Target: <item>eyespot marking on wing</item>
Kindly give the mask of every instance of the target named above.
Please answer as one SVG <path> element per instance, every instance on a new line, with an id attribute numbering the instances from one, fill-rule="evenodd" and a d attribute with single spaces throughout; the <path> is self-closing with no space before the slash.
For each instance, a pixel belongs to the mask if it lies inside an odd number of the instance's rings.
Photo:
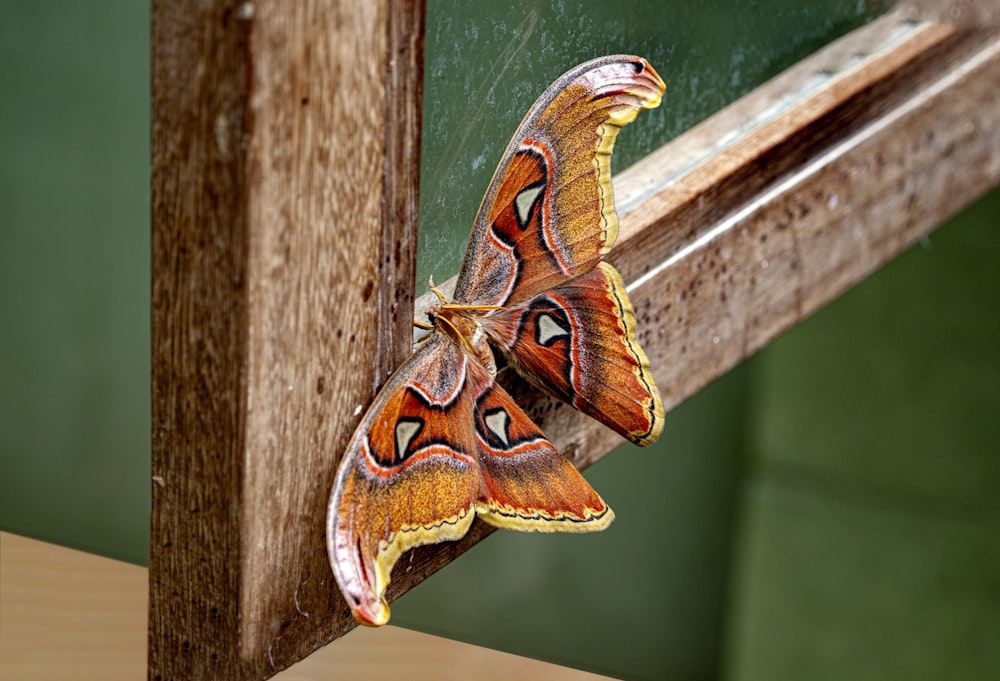
<path id="1" fill-rule="evenodd" d="M 424 424 L 423 419 L 413 418 L 402 418 L 397 421 L 395 428 L 396 452 L 396 458 L 398 462 L 404 460 L 410 445 L 422 429 Z"/>
<path id="2" fill-rule="evenodd" d="M 508 430 L 510 422 L 510 417 L 506 410 L 502 409 L 495 409 L 484 414 L 484 421 L 487 427 L 505 446 L 509 446 L 509 437 Z"/>
<path id="3" fill-rule="evenodd" d="M 543 194 L 545 186 L 544 182 L 528 186 L 515 196 L 514 202 L 518 224 L 521 230 L 525 230 L 529 225 L 535 205 Z"/>
<path id="4" fill-rule="evenodd" d="M 536 317 L 536 340 L 538 344 L 547 347 L 551 345 L 555 340 L 569 335 L 569 330 L 562 326 L 552 315 L 541 313 Z"/>

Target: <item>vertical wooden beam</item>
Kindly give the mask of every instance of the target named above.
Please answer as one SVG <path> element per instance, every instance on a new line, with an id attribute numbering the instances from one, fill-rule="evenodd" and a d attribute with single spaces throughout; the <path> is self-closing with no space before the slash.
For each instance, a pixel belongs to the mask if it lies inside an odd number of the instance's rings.
<path id="1" fill-rule="evenodd" d="M 360 415 L 353 406 L 367 404 L 389 370 L 409 348 L 414 264 L 423 20 L 423 0 L 207 2 L 157 0 L 153 6 L 152 246 L 153 494 L 150 565 L 149 678 L 267 678 L 354 626 L 331 578 L 324 547 L 325 507 L 337 459 Z"/>

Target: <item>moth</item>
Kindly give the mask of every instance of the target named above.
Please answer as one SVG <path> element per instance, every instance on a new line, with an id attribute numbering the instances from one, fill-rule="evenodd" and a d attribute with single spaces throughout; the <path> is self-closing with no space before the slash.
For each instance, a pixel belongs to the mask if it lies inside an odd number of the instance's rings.
<path id="1" fill-rule="evenodd" d="M 580 64 L 556 80 L 531 107 L 504 153 L 479 209 L 451 302 L 444 298 L 427 312 L 433 332 L 387 381 L 362 419 L 341 461 L 328 506 L 327 545 L 334 576 L 357 621 L 378 626 L 390 619 L 385 594 L 393 566 L 404 552 L 416 546 L 462 538 L 476 516 L 494 526 L 518 530 L 583 532 L 603 529 L 614 519 L 612 510 L 496 381 L 497 355 L 533 384 L 558 397 L 639 445 L 653 443 L 663 428 L 663 409 L 646 356 L 636 341 L 635 316 L 619 273 L 603 259 L 616 239 L 619 224 L 612 193 L 610 159 L 618 131 L 642 110 L 658 106 L 666 86 L 646 60 L 633 56 L 608 56 Z"/>

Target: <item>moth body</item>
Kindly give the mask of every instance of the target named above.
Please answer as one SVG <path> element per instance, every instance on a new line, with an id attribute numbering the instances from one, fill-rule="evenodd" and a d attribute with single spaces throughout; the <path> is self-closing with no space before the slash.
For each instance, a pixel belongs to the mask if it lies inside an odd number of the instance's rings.
<path id="1" fill-rule="evenodd" d="M 494 378 L 497 372 L 495 358 L 482 325 L 482 309 L 470 306 L 451 304 L 442 304 L 430 308 L 428 316 L 437 331 L 442 333 L 479 362 Z M 492 310 L 493 306 L 486 309 Z"/>

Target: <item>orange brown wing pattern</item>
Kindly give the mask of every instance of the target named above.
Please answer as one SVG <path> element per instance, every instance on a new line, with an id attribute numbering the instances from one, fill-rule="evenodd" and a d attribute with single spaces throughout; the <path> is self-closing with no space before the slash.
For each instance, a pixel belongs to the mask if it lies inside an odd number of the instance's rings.
<path id="1" fill-rule="evenodd" d="M 474 363 L 469 364 L 469 389 L 475 397 L 475 428 L 478 446 L 481 484 L 477 512 L 484 521 L 499 527 L 524 531 L 557 532 L 584 532 L 604 529 L 614 518 L 613 512 L 584 478 L 560 453 L 487 371 Z"/>
<path id="2" fill-rule="evenodd" d="M 638 445 L 646 445 L 657 439 L 663 427 L 663 406 L 651 374 L 649 363 L 635 337 L 635 317 L 619 275 L 611 265 L 601 262 L 596 268 L 564 284 L 521 303 L 487 315 L 482 321 L 486 332 L 507 357 L 512 366 L 534 384 L 605 424 Z"/>
<path id="3" fill-rule="evenodd" d="M 456 286 L 455 304 L 440 306 L 431 316 L 437 330 L 390 378 L 361 421 L 342 458 L 328 507 L 327 546 L 336 581 L 358 622 L 381 625 L 390 617 L 385 595 L 394 564 L 404 552 L 416 546 L 462 538 L 477 514 L 494 526 L 530 531 L 590 531 L 604 529 L 615 516 L 602 499 L 495 381 L 493 356 L 487 336 L 528 379 L 643 446 L 656 439 L 662 427 L 663 410 L 646 358 L 636 341 L 634 314 L 617 271 L 601 261 L 616 240 L 618 224 L 611 187 L 610 158 L 618 130 L 645 108 L 658 106 L 665 85 L 649 64 L 640 57 L 616 56 L 594 60 L 569 71 L 546 90 L 526 116 L 504 154 L 478 214 Z"/>
<path id="4" fill-rule="evenodd" d="M 611 183 L 610 160 L 618 129 L 634 119 L 640 109 L 658 107 L 664 88 L 663 80 L 643 58 L 614 55 L 587 62 L 566 73 L 545 91 L 523 120 L 503 156 L 477 216 L 455 290 L 456 303 L 483 305 L 515 304 L 587 271 L 598 263 L 616 241 L 618 226 Z"/>
<path id="5" fill-rule="evenodd" d="M 407 549 L 426 544 L 459 539 L 465 535 L 476 513 L 495 526 L 526 531 L 593 531 L 605 528 L 615 516 L 573 465 L 569 464 L 486 370 L 442 334 L 435 334 L 394 374 L 359 425 L 342 461 L 330 502 L 327 537 L 330 560 L 337 581 L 357 620 L 367 625 L 382 625 L 390 619 L 385 594 L 394 564 Z"/>
<path id="6" fill-rule="evenodd" d="M 393 565 L 406 550 L 419 545 L 458 539 L 465 535 L 473 519 L 479 490 L 476 437 L 473 428 L 473 397 L 465 388 L 469 360 L 455 344 L 436 333 L 391 377 L 359 425 L 341 463 L 329 506 L 327 538 L 330 560 L 337 581 L 357 620 L 367 625 L 382 625 L 390 616 L 384 596 Z"/>

